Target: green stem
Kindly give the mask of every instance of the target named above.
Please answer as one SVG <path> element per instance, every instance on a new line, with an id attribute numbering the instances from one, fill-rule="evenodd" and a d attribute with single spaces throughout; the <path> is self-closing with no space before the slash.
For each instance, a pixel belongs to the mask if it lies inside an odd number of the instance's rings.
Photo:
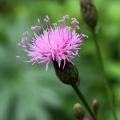
<path id="1" fill-rule="evenodd" d="M 96 119 L 93 112 L 92 111 L 88 104 L 86 100 L 82 94 L 80 90 L 77 85 L 72 85 L 72 86 L 74 90 L 81 100 L 88 111 L 91 116 L 92 116 L 93 120 L 97 120 Z"/>
<path id="2" fill-rule="evenodd" d="M 99 60 L 99 62 L 103 76 L 104 80 L 103 80 L 105 87 L 109 102 L 110 106 L 114 119 L 115 120 L 117 120 L 117 116 L 115 111 L 115 107 L 113 101 L 114 101 L 114 97 L 110 87 L 109 84 L 108 79 L 107 81 L 107 76 L 105 70 L 104 63 L 103 62 L 101 53 L 99 44 L 97 38 L 96 40 L 96 35 L 94 31 L 93 30 L 94 44 L 95 42 L 96 52 L 97 56 Z"/>

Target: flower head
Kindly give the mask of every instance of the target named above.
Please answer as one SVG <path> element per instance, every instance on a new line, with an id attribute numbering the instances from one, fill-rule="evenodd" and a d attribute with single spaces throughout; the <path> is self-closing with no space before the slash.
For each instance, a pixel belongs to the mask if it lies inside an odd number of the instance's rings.
<path id="1" fill-rule="evenodd" d="M 24 32 L 23 35 L 23 37 L 19 45 L 26 54 L 30 59 L 30 60 L 26 62 L 32 62 L 33 64 L 38 63 L 43 63 L 46 65 L 46 69 L 47 68 L 50 61 L 56 61 L 58 64 L 60 68 L 61 64 L 61 60 L 62 62 L 63 60 L 65 65 L 66 61 L 70 62 L 78 55 L 78 51 L 83 40 L 84 36 L 84 34 L 77 34 L 76 31 L 79 27 L 78 26 L 79 22 L 74 18 L 70 19 L 72 20 L 71 25 L 72 23 L 72 27 L 67 26 L 66 22 L 67 24 L 68 15 L 64 16 L 63 17 L 63 18 L 56 23 L 52 24 L 48 16 L 44 19 L 44 21 L 46 25 L 46 29 L 44 29 L 44 28 L 41 21 L 39 20 L 38 19 L 38 24 L 32 27 L 31 27 L 33 35 L 33 38 L 30 38 L 28 32 Z"/>

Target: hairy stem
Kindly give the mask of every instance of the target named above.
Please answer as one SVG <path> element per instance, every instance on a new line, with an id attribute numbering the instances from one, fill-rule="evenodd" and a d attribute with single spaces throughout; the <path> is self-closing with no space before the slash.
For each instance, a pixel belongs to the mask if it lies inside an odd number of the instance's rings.
<path id="1" fill-rule="evenodd" d="M 72 85 L 72 87 L 80 99 L 83 103 L 85 107 L 88 111 L 91 116 L 92 116 L 93 120 L 96 120 L 96 118 L 93 112 L 87 102 L 80 90 L 77 85 Z"/>

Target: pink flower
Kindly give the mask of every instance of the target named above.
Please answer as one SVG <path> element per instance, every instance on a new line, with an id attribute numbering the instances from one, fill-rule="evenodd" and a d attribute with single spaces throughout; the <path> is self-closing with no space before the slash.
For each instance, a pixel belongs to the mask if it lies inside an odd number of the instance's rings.
<path id="1" fill-rule="evenodd" d="M 68 17 L 67 15 L 62 17 L 62 19 L 57 22 L 59 23 L 52 24 L 48 16 L 44 19 L 44 21 L 46 25 L 46 29 L 44 29 L 40 20 L 38 20 L 38 24 L 37 25 L 32 27 L 33 38 L 31 39 L 28 33 L 28 32 L 23 33 L 23 37 L 20 43 L 18 44 L 30 59 L 31 60 L 25 62 L 32 62 L 33 64 L 38 63 L 36 64 L 43 63 L 46 65 L 46 70 L 48 67 L 48 65 L 50 61 L 57 61 L 60 67 L 61 63 L 61 60 L 62 62 L 63 60 L 65 65 L 66 61 L 70 62 L 78 55 L 78 51 L 85 35 L 81 33 L 82 34 L 77 34 L 76 31 L 79 28 L 78 23 L 79 25 L 78 21 L 74 18 L 73 17 L 71 21 L 72 27 L 67 26 L 66 24 Z M 17 57 L 18 59 L 18 56 Z"/>
<path id="2" fill-rule="evenodd" d="M 94 120 L 90 117 L 84 117 L 83 120 Z"/>

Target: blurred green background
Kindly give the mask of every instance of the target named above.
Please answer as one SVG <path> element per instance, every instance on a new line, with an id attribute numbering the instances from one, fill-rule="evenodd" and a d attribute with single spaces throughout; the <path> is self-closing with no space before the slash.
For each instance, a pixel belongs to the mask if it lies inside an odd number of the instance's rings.
<path id="1" fill-rule="evenodd" d="M 75 120 L 72 108 L 75 103 L 79 101 L 79 99 L 71 88 L 61 83 L 55 75 L 54 70 L 51 63 L 47 72 L 45 71 L 45 67 L 41 65 L 36 65 L 26 64 L 21 61 L 16 60 L 16 55 L 23 55 L 22 52 L 18 46 L 18 42 L 20 42 L 23 32 L 30 29 L 32 25 L 36 23 L 38 18 L 43 19 L 47 15 L 55 22 L 64 15 L 68 14 L 71 17 L 75 17 L 79 20 L 80 24 L 81 31 L 89 36 L 84 42 L 81 48 L 80 53 L 80 58 L 75 59 L 75 63 L 79 71 L 81 79 L 80 84 L 80 88 L 89 103 L 95 98 L 99 100 L 101 105 L 100 112 L 101 113 L 100 118 L 102 120 L 112 120 L 112 117 L 108 103 L 108 99 L 106 96 L 103 82 L 100 69 L 98 63 L 94 44 L 91 33 L 89 29 L 86 25 L 81 17 L 79 2 L 79 0 L 0 0 L 0 120 Z M 97 8 L 99 16 L 98 27 L 97 25 L 98 35 L 98 39 L 101 46 L 102 56 L 104 60 L 106 70 L 111 88 L 115 95 L 115 99 L 116 101 L 115 105 L 117 112 L 118 119 L 120 119 L 120 0 L 93 0 L 93 1 Z"/>

